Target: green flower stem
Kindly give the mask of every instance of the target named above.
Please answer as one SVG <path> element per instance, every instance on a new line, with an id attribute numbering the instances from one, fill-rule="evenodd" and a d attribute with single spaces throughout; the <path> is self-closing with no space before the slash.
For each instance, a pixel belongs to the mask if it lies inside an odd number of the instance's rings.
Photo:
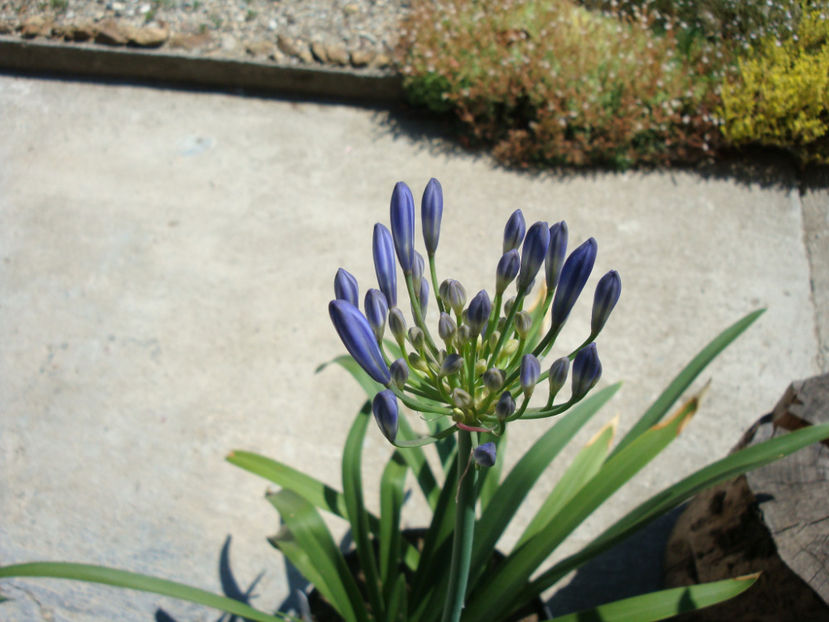
<path id="1" fill-rule="evenodd" d="M 458 485 L 457 505 L 448 591 L 443 611 L 442 622 L 459 622 L 463 607 L 468 583 L 474 533 L 475 511 L 475 495 L 477 471 L 474 467 L 470 468 L 472 445 L 471 432 L 458 431 L 458 471 L 464 474 Z"/>
<path id="2" fill-rule="evenodd" d="M 497 326 L 498 320 L 500 316 L 503 294 L 500 293 L 495 296 L 492 307 L 492 311 L 484 334 L 486 335 L 487 339 L 484 351 L 484 357 L 488 357 L 490 352 L 489 337 L 493 332 Z"/>
<path id="3" fill-rule="evenodd" d="M 429 330 L 423 318 L 418 298 L 415 292 L 414 285 L 411 273 L 405 275 L 405 279 L 410 299 L 412 308 L 415 318 L 416 325 L 423 330 L 426 342 L 432 353 L 437 354 L 438 350 L 432 338 Z"/>
<path id="4" fill-rule="evenodd" d="M 550 348 L 554 342 L 562 328 L 563 325 L 559 325 L 558 327 L 552 326 L 540 343 L 536 347 L 533 351 L 534 355 L 541 359 Z"/>
<path id="5" fill-rule="evenodd" d="M 495 364 L 500 351 L 512 330 L 515 315 L 520 308 L 526 292 L 524 291 L 519 291 L 516 297 L 516 299 L 505 321 L 503 330 L 495 347 L 489 359 L 490 364 Z"/>
<path id="6" fill-rule="evenodd" d="M 522 419 L 527 420 L 545 418 L 557 415 L 565 411 L 576 403 L 571 399 L 566 402 L 548 409 L 547 408 L 536 410 L 530 410 L 522 416 Z"/>
<path id="7" fill-rule="evenodd" d="M 445 308 L 442 299 L 440 298 L 436 270 L 434 253 L 428 256 L 433 293 L 440 312 L 445 312 Z"/>
<path id="8" fill-rule="evenodd" d="M 428 412 L 440 415 L 452 415 L 452 410 L 448 408 L 443 408 L 428 404 L 417 399 L 407 395 L 401 390 L 392 384 L 389 387 L 403 404 L 412 409 L 419 412 L 424 413 Z"/>

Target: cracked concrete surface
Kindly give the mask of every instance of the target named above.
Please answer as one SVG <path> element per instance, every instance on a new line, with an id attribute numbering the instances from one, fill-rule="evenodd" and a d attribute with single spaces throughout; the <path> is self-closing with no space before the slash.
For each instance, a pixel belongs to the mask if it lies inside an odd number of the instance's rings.
<path id="1" fill-rule="evenodd" d="M 271 611 L 288 595 L 284 562 L 264 541 L 278 528 L 278 517 L 262 497 L 267 484 L 222 460 L 231 449 L 249 449 L 282 460 L 338 487 L 340 450 L 362 394 L 343 372 L 332 368 L 315 376 L 316 365 L 343 352 L 326 314 L 334 272 L 342 265 L 358 277 L 363 292 L 373 282 L 370 243 L 373 222 L 388 220 L 388 201 L 394 182 L 405 179 L 418 197 L 430 176 L 440 178 L 447 198 L 438 264 L 441 275 L 462 279 L 469 291 L 491 287 L 504 220 L 520 206 L 529 221 L 567 219 L 573 245 L 592 235 L 599 241 L 599 258 L 587 292 L 608 268 L 620 270 L 623 298 L 598 343 L 607 381 L 626 381 L 619 394 L 541 481 L 502 544 L 508 546 L 528 521 L 577 446 L 617 413 L 625 430 L 688 359 L 719 331 L 758 306 L 769 311 L 707 370 L 696 386 L 713 381 L 700 413 L 676 443 L 578 531 L 561 553 L 570 553 L 626 509 L 685 474 L 725 454 L 750 424 L 773 406 L 790 381 L 820 372 L 816 325 L 826 343 L 826 185 L 798 194 L 796 178 L 784 170 L 765 180 L 728 171 L 531 175 L 507 171 L 433 140 L 427 129 L 381 110 L 192 92 L 2 76 L 0 80 L 0 270 L 0 378 L 0 558 L 3 564 L 35 560 L 86 561 L 146 572 L 220 592 L 217 561 L 225 536 L 232 535 L 231 568 L 242 589 L 264 571 L 253 605 Z M 63 581 L 17 580 L 0 584 L 12 601 L 0 605 L 3 620 L 150 621 L 159 606 L 178 620 L 216 620 L 218 613 L 168 599 Z M 364 461 L 367 503 L 376 509 L 378 478 L 390 448 L 372 427 Z M 590 293 L 584 294 L 561 338 L 564 347 L 579 342 L 589 326 Z M 513 425 L 509 453 L 510 463 L 549 423 Z M 416 493 L 406 516 L 407 525 L 422 525 L 425 509 Z M 619 568 L 608 580 L 629 581 L 629 572 Z"/>

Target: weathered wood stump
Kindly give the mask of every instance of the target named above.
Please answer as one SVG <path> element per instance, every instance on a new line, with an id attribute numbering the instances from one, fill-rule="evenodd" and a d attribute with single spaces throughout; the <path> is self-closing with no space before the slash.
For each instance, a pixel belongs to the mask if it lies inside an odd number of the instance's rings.
<path id="1" fill-rule="evenodd" d="M 829 622 L 829 463 L 829 445 L 824 441 L 700 494 L 692 500 L 675 525 L 666 549 L 665 582 L 668 587 L 688 585 L 739 576 L 761 571 L 762 575 L 756 584 L 744 594 L 721 605 L 676 618 L 688 622 L 702 622 L 728 620 L 774 622 Z M 734 451 L 808 425 L 829 422 L 829 374 L 790 385 L 772 413 L 759 420 L 744 436 Z"/>

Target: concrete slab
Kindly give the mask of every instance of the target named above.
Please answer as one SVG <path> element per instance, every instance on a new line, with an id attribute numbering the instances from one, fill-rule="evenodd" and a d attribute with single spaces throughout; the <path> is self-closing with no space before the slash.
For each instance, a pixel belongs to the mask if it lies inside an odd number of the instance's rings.
<path id="1" fill-rule="evenodd" d="M 567 219 L 573 244 L 595 235 L 601 249 L 589 291 L 604 271 L 618 268 L 624 284 L 622 299 L 599 344 L 607 381 L 625 380 L 624 389 L 579 440 L 618 413 L 624 431 L 688 359 L 720 330 L 756 307 L 769 307 L 762 319 L 706 372 L 713 383 L 698 417 L 671 449 L 575 534 L 562 553 L 569 552 L 645 496 L 724 454 L 756 418 L 770 409 L 790 381 L 818 373 L 814 307 L 796 179 L 784 173 L 758 184 L 725 171 L 532 176 L 503 170 L 487 161 L 423 139 L 430 129 L 398 123 L 385 110 L 0 76 L 0 203 L 2 383 L 0 390 L 0 558 L 5 564 L 47 558 L 102 563 L 163 576 L 219 591 L 218 554 L 227 535 L 232 535 L 231 568 L 243 589 L 264 571 L 254 604 L 266 610 L 277 608 L 288 592 L 283 561 L 263 540 L 277 529 L 277 516 L 261 497 L 266 484 L 222 461 L 231 448 L 255 450 L 290 463 L 338 487 L 340 449 L 362 395 L 345 374 L 333 368 L 315 376 L 316 365 L 343 352 L 325 311 L 338 265 L 358 276 L 363 291 L 372 283 L 371 226 L 385 220 L 393 182 L 406 179 L 418 195 L 431 175 L 441 179 L 447 197 L 438 271 L 462 280 L 470 291 L 492 286 L 504 220 L 518 206 L 530 221 Z M 145 621 L 161 606 L 178 620 L 216 620 L 218 614 L 162 598 L 64 582 L 3 581 L 2 592 L 16 600 L 1 606 L 4 620 Z M 390 447 L 371 429 L 365 453 L 368 505 L 377 507 L 377 481 Z M 503 544 L 513 541 L 566 462 L 558 461 L 523 508 Z M 583 339 L 589 324 L 589 295 L 578 304 L 561 339 L 563 349 Z M 512 426 L 509 463 L 550 423 L 538 422 Z M 406 523 L 420 525 L 425 513 L 416 494 Z"/>
<path id="2" fill-rule="evenodd" d="M 819 345 L 819 363 L 823 372 L 829 371 L 829 174 L 825 168 L 808 170 L 805 175 L 801 196 L 804 222 L 804 233 L 811 269 L 811 282 L 813 299 L 816 311 L 816 331 Z"/>

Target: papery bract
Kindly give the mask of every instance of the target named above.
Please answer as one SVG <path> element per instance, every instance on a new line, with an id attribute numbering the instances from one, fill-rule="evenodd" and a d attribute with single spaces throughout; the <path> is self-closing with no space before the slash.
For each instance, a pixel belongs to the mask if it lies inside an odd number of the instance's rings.
<path id="1" fill-rule="evenodd" d="M 525 238 L 522 250 L 521 265 L 517 283 L 518 290 L 528 292 L 534 279 L 545 259 L 550 238 L 550 231 L 546 222 L 537 222 L 531 226 Z"/>
<path id="2" fill-rule="evenodd" d="M 598 355 L 595 342 L 590 344 L 578 352 L 573 362 L 572 371 L 572 400 L 578 400 L 585 396 L 590 389 L 597 383 L 601 376 L 602 368 Z"/>
<path id="3" fill-rule="evenodd" d="M 389 309 L 397 305 L 397 277 L 394 246 L 391 233 L 383 224 L 377 223 L 374 228 L 373 235 L 373 256 L 376 275 L 380 289 L 386 297 Z"/>
<path id="4" fill-rule="evenodd" d="M 414 256 L 414 229 L 415 221 L 414 202 L 411 191 L 404 182 L 398 182 L 393 191 L 390 206 L 390 217 L 392 234 L 397 256 L 404 274 L 410 274 L 413 268 Z"/>
<path id="5" fill-rule="evenodd" d="M 334 282 L 335 298 L 341 300 L 346 300 L 356 307 L 359 303 L 359 289 L 357 279 L 351 274 L 343 268 L 339 268 L 335 276 Z"/>
<path id="6" fill-rule="evenodd" d="M 591 237 L 573 251 L 566 261 L 562 269 L 559 282 L 552 305 L 552 324 L 555 328 L 563 325 L 585 285 L 594 265 L 597 253 L 597 242 Z"/>
<path id="7" fill-rule="evenodd" d="M 398 411 L 397 398 L 391 390 L 387 389 L 377 393 L 373 399 L 372 404 L 372 410 L 375 420 L 385 437 L 391 442 L 395 441 L 398 429 Z"/>
<path id="8" fill-rule="evenodd" d="M 437 179 L 431 178 L 427 184 L 422 197 L 421 208 L 422 225 L 424 242 L 428 255 L 431 256 L 435 254 L 439 239 L 443 207 L 443 195 L 441 186 Z"/>
<path id="9" fill-rule="evenodd" d="M 357 307 L 346 301 L 340 300 L 334 300 L 329 303 L 329 314 L 336 330 L 346 348 L 353 358 L 366 372 L 369 376 L 380 384 L 387 385 L 390 380 L 390 373 L 381 353 L 375 336 L 367 320 Z"/>
<path id="10" fill-rule="evenodd" d="M 611 270 L 602 277 L 597 285 L 594 297 L 591 322 L 591 335 L 596 336 L 601 331 L 619 299 L 621 291 L 621 280 L 617 271 Z"/>

